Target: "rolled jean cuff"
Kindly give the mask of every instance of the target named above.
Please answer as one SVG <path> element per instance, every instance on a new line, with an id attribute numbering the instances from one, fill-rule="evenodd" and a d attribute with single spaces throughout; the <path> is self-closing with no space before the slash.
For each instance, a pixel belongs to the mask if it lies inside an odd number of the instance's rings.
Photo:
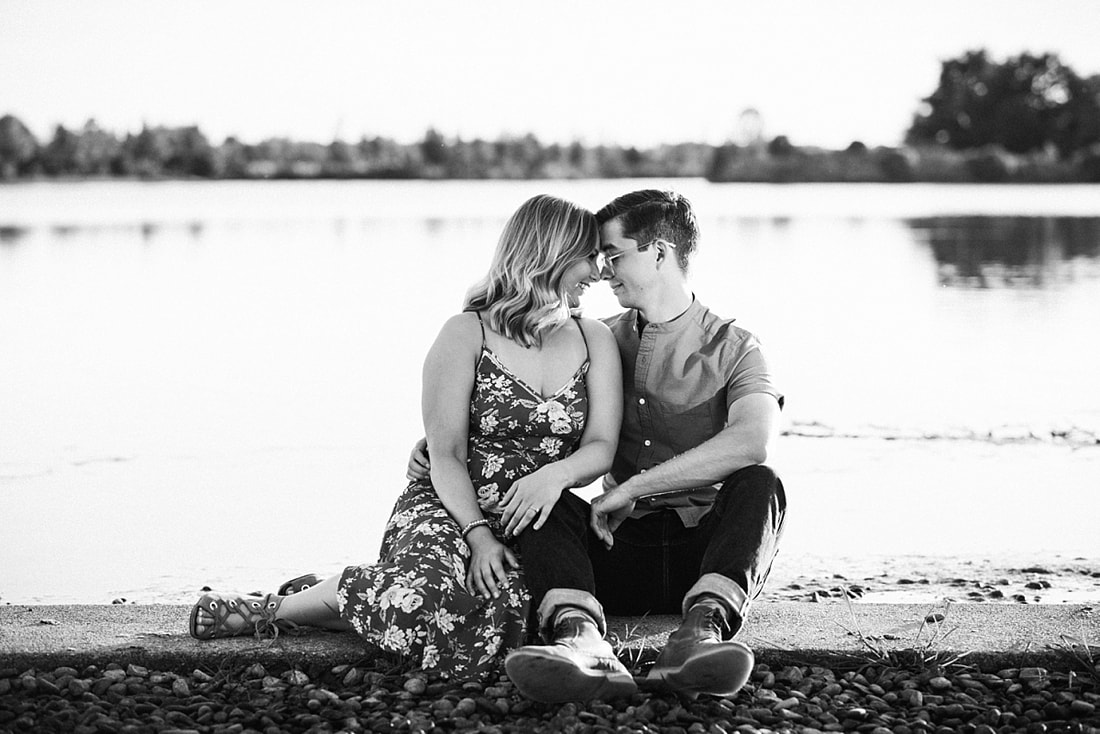
<path id="1" fill-rule="evenodd" d="M 571 588 L 555 588 L 547 591 L 537 610 L 539 631 L 543 639 L 549 641 L 551 629 L 553 625 L 556 612 L 563 607 L 573 607 L 583 610 L 595 620 L 601 636 L 606 634 L 606 624 L 604 612 L 602 606 L 593 595 L 585 591 Z"/>
<path id="2" fill-rule="evenodd" d="M 682 605 L 682 613 L 686 617 L 689 609 L 701 595 L 705 595 L 715 597 L 737 616 L 738 620 L 732 621 L 730 633 L 735 634 L 746 617 L 751 603 L 745 591 L 733 580 L 723 575 L 716 573 L 706 573 L 699 579 L 685 595 Z"/>

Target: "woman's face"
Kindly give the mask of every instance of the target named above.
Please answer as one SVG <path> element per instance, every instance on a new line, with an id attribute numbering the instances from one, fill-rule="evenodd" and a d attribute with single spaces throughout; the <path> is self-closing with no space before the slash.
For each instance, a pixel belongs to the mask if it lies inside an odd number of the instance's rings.
<path id="1" fill-rule="evenodd" d="M 600 280 L 600 275 L 595 263 L 596 252 L 594 249 L 591 254 L 584 258 L 572 262 L 563 273 L 561 282 L 569 307 L 574 308 L 579 306 L 581 296 L 589 285 Z"/>

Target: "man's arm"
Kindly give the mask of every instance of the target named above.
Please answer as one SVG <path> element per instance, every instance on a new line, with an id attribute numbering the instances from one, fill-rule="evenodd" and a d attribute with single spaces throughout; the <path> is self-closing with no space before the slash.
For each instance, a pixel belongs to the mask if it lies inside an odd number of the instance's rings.
<path id="1" fill-rule="evenodd" d="M 627 489 L 633 500 L 677 490 L 699 487 L 721 481 L 739 469 L 766 462 L 768 445 L 777 432 L 780 413 L 779 404 L 773 396 L 762 393 L 753 393 L 736 400 L 729 408 L 726 427 L 712 438 L 697 446 L 629 479 L 619 486 Z"/>
<path id="2" fill-rule="evenodd" d="M 778 431 L 780 411 L 779 403 L 771 394 L 753 393 L 736 400 L 729 409 L 726 427 L 707 441 L 644 472 L 636 475 L 592 501 L 591 525 L 608 548 L 613 541 L 611 534 L 632 511 L 637 500 L 645 497 L 709 485 L 722 480 L 741 468 L 764 463 L 768 454 L 768 445 Z"/>

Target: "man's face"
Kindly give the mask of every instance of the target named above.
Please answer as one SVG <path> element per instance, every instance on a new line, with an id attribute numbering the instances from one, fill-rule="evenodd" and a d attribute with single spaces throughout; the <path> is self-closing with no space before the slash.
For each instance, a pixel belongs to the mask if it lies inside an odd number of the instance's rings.
<path id="1" fill-rule="evenodd" d="M 645 294 L 651 287 L 656 277 L 655 260 L 655 248 L 651 247 L 638 251 L 639 243 L 623 234 L 621 223 L 618 219 L 607 221 L 600 229 L 600 252 L 605 256 L 615 257 L 610 266 L 602 269 L 600 275 L 610 286 L 621 306 L 625 308 L 641 308 Z"/>

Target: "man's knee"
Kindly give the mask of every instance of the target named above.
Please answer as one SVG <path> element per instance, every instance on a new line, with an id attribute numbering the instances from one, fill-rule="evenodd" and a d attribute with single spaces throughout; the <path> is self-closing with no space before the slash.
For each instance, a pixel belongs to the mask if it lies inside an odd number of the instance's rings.
<path id="1" fill-rule="evenodd" d="M 770 483 L 779 482 L 778 474 L 769 466 L 765 464 L 755 464 L 744 467 L 734 474 L 742 474 L 752 480 Z"/>
<path id="2" fill-rule="evenodd" d="M 573 492 L 569 490 L 564 490 L 561 494 L 557 503 L 555 503 L 555 510 L 560 505 L 568 508 L 572 511 L 577 512 L 587 517 L 590 510 L 590 503 Z"/>
<path id="3" fill-rule="evenodd" d="M 536 547 L 540 547 L 548 543 L 552 545 L 573 540 L 582 541 L 586 533 L 589 514 L 589 503 L 569 491 L 564 491 L 538 530 L 532 526 L 528 527 L 517 536 L 520 552 L 524 553 Z"/>
<path id="4" fill-rule="evenodd" d="M 785 511 L 786 505 L 785 493 L 782 482 L 774 470 L 765 464 L 745 466 L 728 477 L 720 489 L 719 498 L 738 503 L 750 502 L 754 503 L 763 502 L 775 505 L 779 512 Z"/>
<path id="5" fill-rule="evenodd" d="M 544 526 L 549 523 L 563 524 L 576 531 L 587 527 L 590 510 L 589 503 L 570 491 L 564 490 L 547 517 Z"/>
<path id="6" fill-rule="evenodd" d="M 726 478 L 723 487 L 741 484 L 746 484 L 774 491 L 782 491 L 782 483 L 777 474 L 771 467 L 763 464 L 757 464 L 743 467 Z"/>

